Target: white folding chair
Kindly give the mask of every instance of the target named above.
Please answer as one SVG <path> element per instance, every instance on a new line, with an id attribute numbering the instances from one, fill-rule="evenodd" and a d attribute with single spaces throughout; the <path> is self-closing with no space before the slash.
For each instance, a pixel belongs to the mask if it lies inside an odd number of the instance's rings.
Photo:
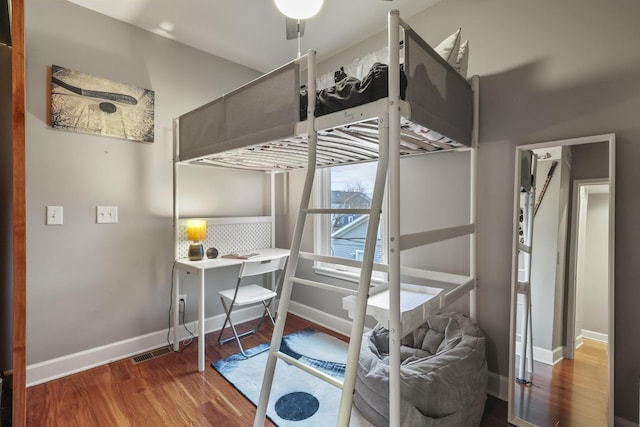
<path id="1" fill-rule="evenodd" d="M 226 317 L 218 338 L 218 343 L 222 344 L 235 339 L 243 356 L 251 357 L 245 353 L 240 341 L 240 338 L 257 332 L 265 317 L 268 316 L 274 326 L 275 324 L 274 319 L 269 308 L 271 302 L 276 296 L 283 278 L 288 255 L 284 255 L 264 260 L 247 260 L 242 263 L 235 288 L 227 289 L 219 292 L 221 301 L 226 314 Z M 257 304 L 261 303 L 264 307 L 264 311 L 257 326 L 251 330 L 238 334 L 236 328 L 231 319 L 231 313 L 235 307 Z M 249 284 L 243 283 L 243 278 L 262 275 L 273 272 L 278 272 L 276 280 L 272 290 L 254 283 Z M 221 339 L 226 325 L 228 321 L 233 333 L 232 337 Z M 251 355 L 253 356 L 262 352 L 258 352 Z M 270 347 L 266 346 L 265 351 Z"/>

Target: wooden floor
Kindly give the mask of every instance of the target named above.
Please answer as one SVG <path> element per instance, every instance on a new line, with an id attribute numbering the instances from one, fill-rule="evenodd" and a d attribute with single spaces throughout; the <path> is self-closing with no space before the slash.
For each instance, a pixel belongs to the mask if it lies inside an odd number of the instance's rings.
<path id="1" fill-rule="evenodd" d="M 217 426 L 251 426 L 256 408 L 208 364 L 212 361 L 226 357 L 238 351 L 236 344 L 231 342 L 221 346 L 216 343 L 217 334 L 209 334 L 206 338 L 206 353 L 207 367 L 201 374 L 197 370 L 197 342 L 193 342 L 180 353 L 173 353 L 143 362 L 136 365 L 126 359 L 29 388 L 27 392 L 27 426 Z M 489 397 L 481 427 L 506 426 L 507 403 L 497 399 Z M 285 334 L 311 326 L 343 339 L 343 337 L 290 314 L 285 329 Z M 270 340 L 271 328 L 263 325 L 260 334 L 243 338 L 243 345 L 247 348 Z M 267 426 L 274 426 L 268 420 Z"/>
<path id="2" fill-rule="evenodd" d="M 532 386 L 515 385 L 514 411 L 515 415 L 541 427 L 580 427 L 584 426 L 597 427 L 607 425 L 608 380 L 607 357 L 607 344 L 585 339 L 583 345 L 577 349 L 574 361 L 566 359 L 552 366 L 535 362 Z"/>

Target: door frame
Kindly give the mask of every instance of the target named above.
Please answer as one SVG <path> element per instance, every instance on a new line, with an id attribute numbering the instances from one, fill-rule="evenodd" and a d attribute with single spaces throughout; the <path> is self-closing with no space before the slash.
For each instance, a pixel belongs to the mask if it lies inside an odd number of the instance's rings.
<path id="1" fill-rule="evenodd" d="M 570 240 L 568 287 L 567 298 L 567 315 L 565 329 L 566 342 L 564 348 L 563 357 L 569 359 L 575 359 L 576 339 L 576 333 L 575 329 L 576 325 L 577 295 L 577 268 L 579 252 L 579 242 L 580 210 L 587 207 L 582 206 L 580 191 L 582 187 L 587 187 L 592 185 L 609 184 L 609 178 L 590 179 L 574 180 L 573 187 Z M 611 195 L 609 191 L 609 204 L 611 204 Z M 609 312 L 608 318 L 611 322 L 611 316 Z M 611 240 L 609 235 L 609 244 L 611 244 Z M 612 309 L 608 306 L 607 311 Z M 608 264 L 608 269 L 612 267 Z M 610 282 L 607 286 L 611 286 Z"/>

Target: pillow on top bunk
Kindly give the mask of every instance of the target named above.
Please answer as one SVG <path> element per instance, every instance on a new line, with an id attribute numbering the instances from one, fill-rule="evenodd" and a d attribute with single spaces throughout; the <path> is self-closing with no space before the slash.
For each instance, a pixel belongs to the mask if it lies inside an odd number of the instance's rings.
<path id="1" fill-rule="evenodd" d="M 469 51 L 469 41 L 465 40 L 461 45 L 459 49 L 454 67 L 457 72 L 463 77 L 466 78 L 467 76 L 468 65 Z"/>
<path id="2" fill-rule="evenodd" d="M 435 49 L 437 53 L 453 66 L 457 65 L 456 64 L 457 58 L 460 46 L 461 29 L 459 28 L 458 30 L 449 36 L 440 43 Z"/>

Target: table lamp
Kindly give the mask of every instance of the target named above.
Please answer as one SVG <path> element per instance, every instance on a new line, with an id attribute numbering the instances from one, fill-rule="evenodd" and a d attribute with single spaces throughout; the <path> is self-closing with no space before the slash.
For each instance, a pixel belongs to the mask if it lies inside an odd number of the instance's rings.
<path id="1" fill-rule="evenodd" d="M 189 260 L 195 261 L 200 260 L 204 257 L 204 249 L 201 241 L 206 239 L 206 220 L 201 220 L 192 219 L 188 220 L 187 219 L 186 230 L 187 239 L 194 242 L 189 246 L 188 255 Z"/>

